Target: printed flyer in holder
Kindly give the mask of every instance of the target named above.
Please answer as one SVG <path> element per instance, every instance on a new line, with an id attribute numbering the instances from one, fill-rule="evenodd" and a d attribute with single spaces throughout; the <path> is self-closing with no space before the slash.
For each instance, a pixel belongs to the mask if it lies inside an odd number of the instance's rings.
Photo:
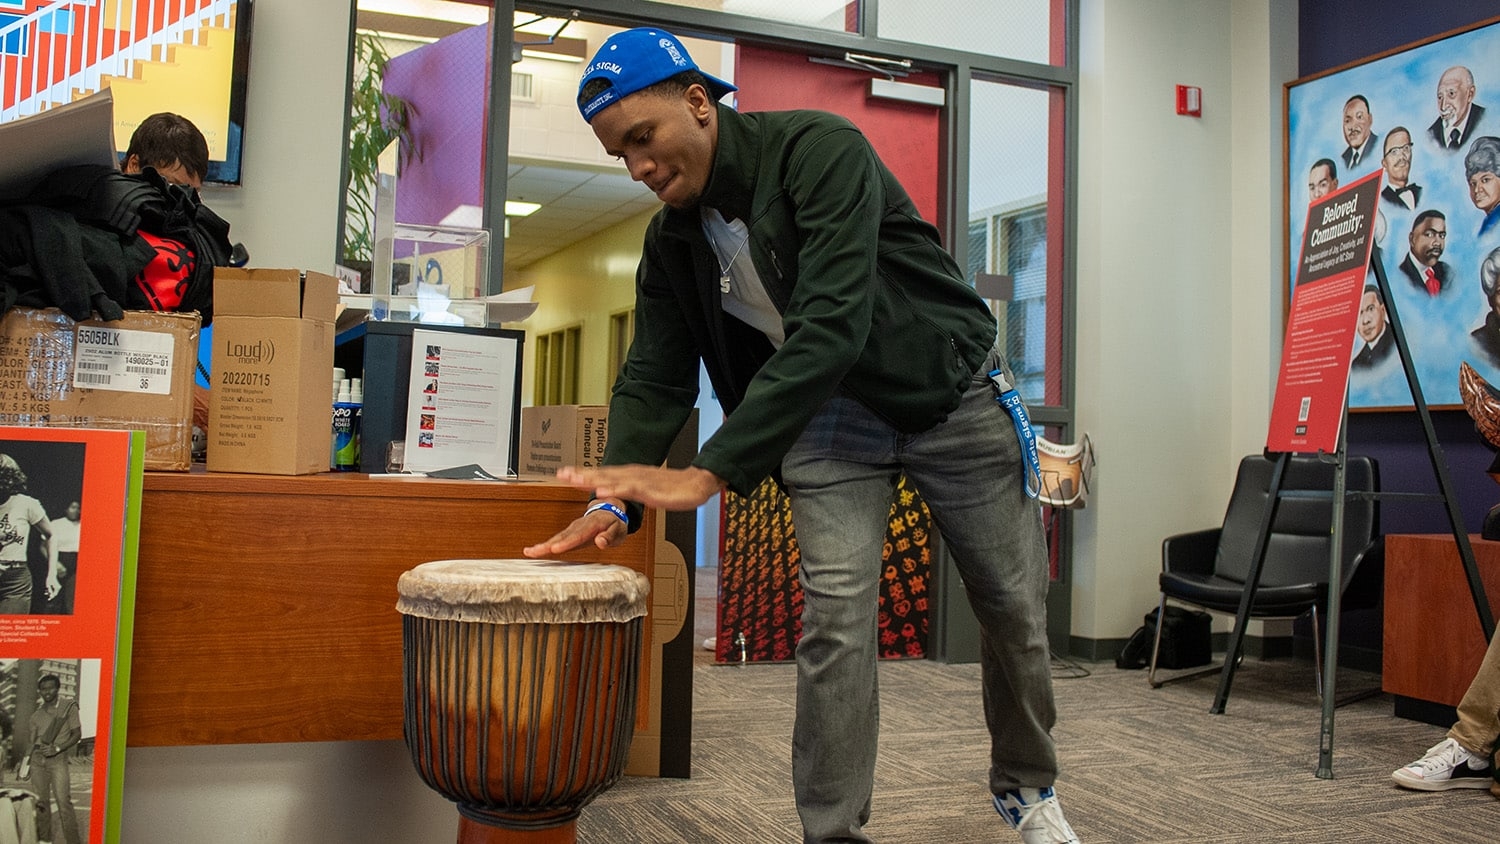
<path id="1" fill-rule="evenodd" d="M 1372 246 L 1375 242 L 1382 171 L 1378 171 L 1310 204 L 1266 445 L 1269 452 L 1335 453 L 1344 416 L 1350 366 L 1356 347 L 1356 327 L 1367 282 L 1374 285 L 1369 269 Z"/>
<path id="2" fill-rule="evenodd" d="M 120 834 L 125 738 L 145 436 L 142 432 L 75 429 L 0 427 L 0 652 L 0 725 L 9 723 L 9 741 L 0 743 L 0 841 L 53 841 L 118 842 Z"/>
<path id="3" fill-rule="evenodd" d="M 467 466 L 479 466 L 496 479 L 513 474 L 519 405 L 518 384 L 519 340 L 515 337 L 415 329 L 413 333 L 405 442 L 405 470 L 410 472 L 427 473 Z"/>

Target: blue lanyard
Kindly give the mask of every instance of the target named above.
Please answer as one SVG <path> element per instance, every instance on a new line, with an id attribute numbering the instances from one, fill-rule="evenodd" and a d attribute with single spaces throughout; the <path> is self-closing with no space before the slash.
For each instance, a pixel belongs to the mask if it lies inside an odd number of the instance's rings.
<path id="1" fill-rule="evenodd" d="M 1002 370 L 998 368 L 988 373 L 996 391 L 997 401 L 1010 415 L 1016 431 L 1025 463 L 1023 470 L 1023 478 L 1027 497 L 1034 499 L 1038 498 L 1041 484 L 1039 462 L 1034 433 L 1025 406 L 1018 392 L 1007 380 Z"/>

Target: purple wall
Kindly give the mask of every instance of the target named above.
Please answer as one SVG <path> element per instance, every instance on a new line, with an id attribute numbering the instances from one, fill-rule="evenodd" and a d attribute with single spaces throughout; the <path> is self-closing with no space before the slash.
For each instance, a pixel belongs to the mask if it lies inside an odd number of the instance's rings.
<path id="1" fill-rule="evenodd" d="M 398 179 L 396 221 L 403 223 L 436 225 L 460 204 L 481 206 L 484 180 L 483 160 L 488 119 L 488 68 L 491 48 L 488 24 L 467 29 L 392 59 L 387 68 L 383 90 L 407 100 L 416 108 L 412 123 L 414 142 L 419 155 L 403 165 Z"/>
<path id="2" fill-rule="evenodd" d="M 1299 10 L 1299 73 L 1304 76 L 1311 75 L 1500 15 L 1500 7 L 1492 0 L 1442 0 L 1430 3 L 1415 3 L 1410 0 L 1301 0 Z"/>

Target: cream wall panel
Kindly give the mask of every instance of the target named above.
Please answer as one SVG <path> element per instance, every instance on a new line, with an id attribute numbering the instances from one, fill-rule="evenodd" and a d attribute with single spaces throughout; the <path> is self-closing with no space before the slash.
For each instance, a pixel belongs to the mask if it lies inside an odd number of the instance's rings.
<path id="1" fill-rule="evenodd" d="M 244 147 L 243 186 L 238 188 L 207 188 L 202 200 L 231 224 L 230 240 L 245 243 L 254 266 L 311 268 L 331 272 L 336 256 L 348 55 L 345 37 L 351 22 L 349 2 L 303 2 L 299 0 L 255 0 Z"/>
<path id="2" fill-rule="evenodd" d="M 1078 428 L 1091 433 L 1100 454 L 1096 494 L 1076 522 L 1071 633 L 1090 639 L 1124 638 L 1156 602 L 1161 540 L 1168 534 L 1215 525 L 1221 520 L 1239 457 L 1262 449 L 1280 347 L 1280 85 L 1295 75 L 1296 3 L 1292 0 L 1232 0 L 1228 3 L 1184 4 L 1161 0 L 1082 0 L 1081 19 L 1078 294 Z M 1178 117 L 1172 108 L 1175 84 L 1200 85 L 1204 98 L 1203 118 Z"/>

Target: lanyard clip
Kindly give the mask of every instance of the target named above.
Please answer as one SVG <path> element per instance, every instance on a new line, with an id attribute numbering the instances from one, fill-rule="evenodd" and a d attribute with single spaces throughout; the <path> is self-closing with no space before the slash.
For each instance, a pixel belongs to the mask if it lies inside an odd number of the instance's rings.
<path id="1" fill-rule="evenodd" d="M 1023 460 L 1023 477 L 1025 492 L 1029 498 L 1038 499 L 1041 489 L 1041 481 L 1036 439 L 1024 404 L 1018 392 L 1006 377 L 1002 369 L 997 368 L 987 374 L 996 392 L 997 401 L 1010 414 L 1021 448 Z"/>

